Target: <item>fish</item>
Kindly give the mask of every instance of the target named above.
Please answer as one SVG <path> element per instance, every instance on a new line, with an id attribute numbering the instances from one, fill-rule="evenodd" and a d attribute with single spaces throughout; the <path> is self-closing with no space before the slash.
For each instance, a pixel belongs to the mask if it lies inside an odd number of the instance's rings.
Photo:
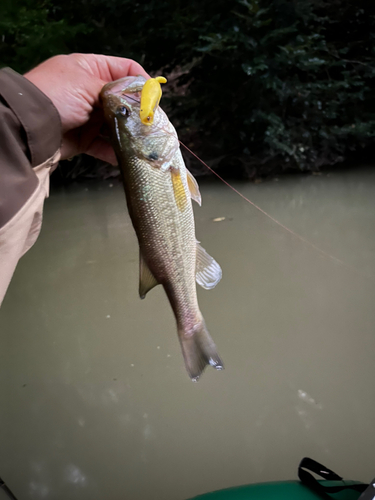
<path id="1" fill-rule="evenodd" d="M 139 271 L 139 294 L 142 299 L 157 285 L 162 285 L 168 298 L 176 320 L 178 337 L 180 342 L 187 372 L 193 381 L 197 381 L 208 364 L 220 371 L 224 366 L 208 330 L 198 304 L 196 282 L 205 289 L 213 289 L 223 276 L 218 263 L 207 253 L 196 239 L 192 200 L 201 205 L 201 197 L 197 182 L 185 165 L 180 149 L 177 133 L 164 111 L 158 106 L 155 110 L 152 124 L 144 124 L 140 117 L 141 95 L 147 79 L 140 76 L 123 78 L 105 85 L 100 94 L 105 120 L 109 127 L 111 140 L 121 170 L 129 214 L 138 239 L 140 256 Z"/>
<path id="2" fill-rule="evenodd" d="M 152 125 L 155 110 L 158 106 L 162 95 L 161 84 L 167 82 L 166 78 L 159 76 L 160 77 L 152 78 L 146 80 L 141 92 L 140 118 L 142 123 L 149 126 Z"/>

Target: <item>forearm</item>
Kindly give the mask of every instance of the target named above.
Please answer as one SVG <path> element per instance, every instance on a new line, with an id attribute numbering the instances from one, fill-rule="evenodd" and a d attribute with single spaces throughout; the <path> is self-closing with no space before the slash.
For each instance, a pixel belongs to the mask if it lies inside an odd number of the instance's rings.
<path id="1" fill-rule="evenodd" d="M 61 137 L 61 127 L 58 113 L 50 100 L 31 83 L 10 69 L 0 70 L 0 304 L 19 259 L 34 243 L 40 231 L 43 203 L 49 189 L 49 172 L 58 159 Z"/>

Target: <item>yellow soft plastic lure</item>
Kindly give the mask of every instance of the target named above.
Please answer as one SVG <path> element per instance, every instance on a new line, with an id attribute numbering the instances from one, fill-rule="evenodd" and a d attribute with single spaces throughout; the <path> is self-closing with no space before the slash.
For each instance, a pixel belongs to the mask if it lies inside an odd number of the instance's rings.
<path id="1" fill-rule="evenodd" d="M 160 101 L 162 95 L 161 84 L 167 82 L 166 78 L 161 76 L 149 79 L 145 83 L 142 90 L 141 95 L 140 118 L 142 123 L 146 125 L 152 125 L 153 121 L 154 113 Z"/>

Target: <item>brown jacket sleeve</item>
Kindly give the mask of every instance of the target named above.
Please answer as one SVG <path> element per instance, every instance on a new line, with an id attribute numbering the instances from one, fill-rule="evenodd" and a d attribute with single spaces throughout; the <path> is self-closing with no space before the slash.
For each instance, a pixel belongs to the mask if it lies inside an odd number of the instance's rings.
<path id="1" fill-rule="evenodd" d="M 49 195 L 49 174 L 58 163 L 61 138 L 61 127 L 59 115 L 49 98 L 45 95 L 30 82 L 10 69 L 0 69 L 0 305 L 17 263 L 20 258 L 34 243 L 40 231 L 44 199 Z"/>

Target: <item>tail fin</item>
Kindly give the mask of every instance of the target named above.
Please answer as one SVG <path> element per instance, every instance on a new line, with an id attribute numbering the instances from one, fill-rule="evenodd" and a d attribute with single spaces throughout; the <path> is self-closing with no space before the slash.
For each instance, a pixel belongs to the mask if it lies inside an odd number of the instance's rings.
<path id="1" fill-rule="evenodd" d="M 178 332 L 187 371 L 192 381 L 196 382 L 207 365 L 212 365 L 215 369 L 220 370 L 224 369 L 223 363 L 219 356 L 215 345 L 205 325 L 203 320 L 199 327 L 192 335 L 188 335 L 184 332 Z"/>

